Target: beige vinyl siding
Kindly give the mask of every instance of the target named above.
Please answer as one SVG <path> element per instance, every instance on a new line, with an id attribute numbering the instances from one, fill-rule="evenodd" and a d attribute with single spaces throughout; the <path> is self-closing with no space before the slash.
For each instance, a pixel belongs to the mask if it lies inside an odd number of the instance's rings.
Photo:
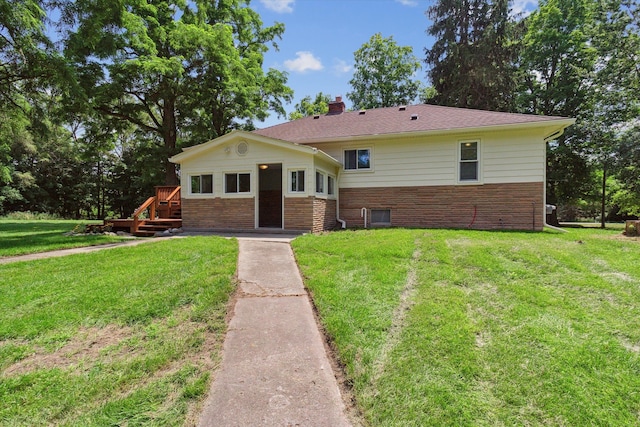
<path id="1" fill-rule="evenodd" d="M 395 187 L 411 185 L 442 185 L 451 184 L 455 177 L 455 173 L 451 165 L 455 163 L 456 147 L 441 141 L 427 141 L 410 138 L 400 140 L 395 140 L 360 141 L 356 144 L 324 144 L 317 147 L 342 162 L 345 149 L 371 148 L 371 170 L 341 171 L 339 187 L 344 188 L 383 187 Z"/>
<path id="2" fill-rule="evenodd" d="M 185 188 L 190 188 L 189 176 L 193 174 L 213 173 L 213 194 L 208 197 L 255 197 L 256 191 L 258 164 L 282 164 L 283 170 L 283 189 L 287 189 L 287 171 L 291 168 L 307 169 L 307 175 L 314 170 L 314 164 L 313 155 L 258 142 L 247 140 L 248 150 L 245 155 L 239 155 L 236 151 L 236 147 L 240 140 L 235 140 L 226 144 L 213 147 L 197 156 L 181 162 L 181 185 Z M 249 172 L 251 176 L 251 193 L 230 194 L 224 194 L 224 174 L 233 172 L 244 173 Z M 203 198 L 198 194 L 191 194 L 186 190 L 181 197 L 188 198 Z M 309 190 L 309 180 L 305 188 L 305 195 Z"/>
<path id="3" fill-rule="evenodd" d="M 480 162 L 480 181 L 476 184 L 489 183 L 505 183 L 540 182 L 544 180 L 545 155 L 545 145 L 540 134 L 506 132 L 463 134 L 451 136 L 409 137 L 393 140 L 380 139 L 370 140 L 360 140 L 355 143 L 326 143 L 313 145 L 342 162 L 344 149 L 371 148 L 372 170 L 345 171 L 341 173 L 339 187 L 344 188 L 427 186 L 458 185 L 458 146 L 461 141 L 475 140 L 480 142 L 479 154 Z"/>
<path id="4" fill-rule="evenodd" d="M 544 181 L 545 159 L 546 146 L 541 137 L 524 134 L 517 135 L 506 135 L 502 134 L 489 138 L 483 139 L 481 165 L 483 172 L 483 182 L 487 184 L 510 183 L 540 182 Z"/>

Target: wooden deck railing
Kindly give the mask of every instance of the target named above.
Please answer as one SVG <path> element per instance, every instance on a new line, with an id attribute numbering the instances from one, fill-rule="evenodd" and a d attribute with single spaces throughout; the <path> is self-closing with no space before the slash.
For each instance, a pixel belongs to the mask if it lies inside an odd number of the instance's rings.
<path id="1" fill-rule="evenodd" d="M 180 210 L 181 200 L 181 186 L 156 186 L 156 196 L 149 197 L 142 205 L 136 209 L 132 215 L 133 219 L 132 233 L 137 232 L 141 223 L 140 216 L 142 214 L 149 208 L 149 219 L 153 220 L 156 219 L 156 211 L 160 218 L 170 218 L 174 212 Z"/>
<path id="2" fill-rule="evenodd" d="M 149 218 L 155 219 L 156 201 L 156 197 L 152 196 L 147 199 L 143 204 L 134 211 L 133 216 L 133 228 L 132 232 L 137 232 L 140 223 L 139 216 L 144 212 L 145 212 L 147 208 L 150 208 Z"/>
<path id="3" fill-rule="evenodd" d="M 180 216 L 181 212 L 181 186 L 158 186 L 156 189 L 156 205 L 159 218 L 175 218 Z"/>
<path id="4" fill-rule="evenodd" d="M 178 186 L 167 196 L 166 200 L 171 202 L 172 201 L 180 201 L 181 195 L 181 188 L 182 187 Z"/>
<path id="5" fill-rule="evenodd" d="M 156 186 L 156 196 L 158 201 L 169 201 L 177 199 L 178 201 L 180 198 L 180 192 L 181 186 Z"/>

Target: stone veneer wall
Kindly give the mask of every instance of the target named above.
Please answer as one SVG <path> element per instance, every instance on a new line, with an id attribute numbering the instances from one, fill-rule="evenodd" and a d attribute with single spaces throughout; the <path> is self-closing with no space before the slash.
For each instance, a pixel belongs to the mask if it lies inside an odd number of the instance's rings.
<path id="1" fill-rule="evenodd" d="M 321 232 L 327 230 L 331 230 L 335 228 L 337 222 L 336 217 L 336 199 L 328 199 L 314 198 L 313 207 L 313 227 L 312 231 L 315 233 Z"/>
<path id="2" fill-rule="evenodd" d="M 183 228 L 188 229 L 255 229 L 255 201 L 252 196 L 251 198 L 227 198 L 197 199 L 182 199 L 182 208 Z"/>
<path id="3" fill-rule="evenodd" d="M 284 197 L 284 229 L 287 230 L 312 231 L 313 227 L 313 221 L 314 201 L 315 197 Z"/>
<path id="4" fill-rule="evenodd" d="M 363 220 L 360 216 L 361 208 L 391 210 L 391 226 L 404 227 L 495 229 L 542 230 L 544 213 L 543 182 L 530 183 L 492 184 L 481 185 L 374 188 L 340 188 L 340 215 L 350 228 L 363 226 Z"/>

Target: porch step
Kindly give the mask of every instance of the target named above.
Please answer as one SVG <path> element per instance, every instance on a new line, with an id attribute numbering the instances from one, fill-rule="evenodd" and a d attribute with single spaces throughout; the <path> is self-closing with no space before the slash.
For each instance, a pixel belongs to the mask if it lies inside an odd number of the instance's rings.
<path id="1" fill-rule="evenodd" d="M 177 228 L 181 227 L 182 223 L 181 219 L 165 220 L 148 220 L 143 224 L 138 227 L 138 231 L 134 235 L 138 237 L 154 237 L 156 233 L 160 233 L 173 228 Z"/>

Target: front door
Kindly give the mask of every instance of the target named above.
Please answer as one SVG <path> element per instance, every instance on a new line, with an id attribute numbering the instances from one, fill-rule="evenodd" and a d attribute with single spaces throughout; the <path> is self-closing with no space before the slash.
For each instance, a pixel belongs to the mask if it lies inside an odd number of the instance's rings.
<path id="1" fill-rule="evenodd" d="M 283 219 L 282 214 L 283 197 L 282 186 L 282 164 L 258 164 L 259 176 L 258 217 L 259 227 L 272 228 L 282 228 Z"/>

